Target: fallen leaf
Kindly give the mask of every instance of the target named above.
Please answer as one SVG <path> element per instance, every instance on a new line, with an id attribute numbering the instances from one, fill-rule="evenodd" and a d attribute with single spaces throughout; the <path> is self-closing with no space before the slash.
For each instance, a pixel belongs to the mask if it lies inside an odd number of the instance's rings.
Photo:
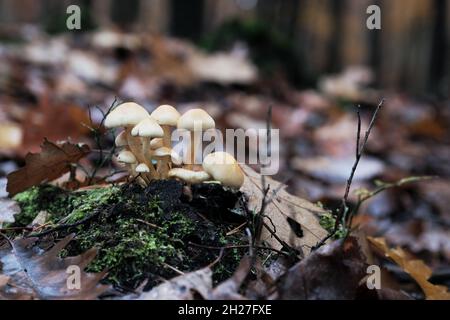
<path id="1" fill-rule="evenodd" d="M 29 188 L 44 182 L 51 181 L 57 178 L 70 170 L 70 164 L 75 163 L 90 152 L 89 146 L 82 144 L 74 144 L 70 142 L 64 142 L 56 144 L 45 139 L 41 147 L 42 151 L 36 154 L 28 153 L 25 159 L 26 166 L 7 175 L 8 182 L 7 187 L 10 197 Z"/>
<path id="2" fill-rule="evenodd" d="M 284 276 L 282 276 L 278 284 L 279 298 L 290 300 L 336 300 L 345 300 L 354 299 L 356 295 L 359 283 L 366 274 L 366 258 L 363 254 L 355 237 L 349 237 L 345 241 L 338 240 L 323 246 L 289 269 Z"/>
<path id="3" fill-rule="evenodd" d="M 11 283 L 11 281 L 10 277 L 0 274 L 0 300 L 30 300 L 34 298 L 33 294 L 27 291 L 17 287 L 14 283 Z"/>
<path id="4" fill-rule="evenodd" d="M 224 281 L 217 286 L 209 293 L 208 298 L 210 300 L 243 300 L 248 299 L 239 294 L 239 290 L 248 275 L 253 264 L 253 259 L 249 256 L 245 256 L 241 261 L 238 267 L 232 276 L 228 279 Z"/>
<path id="5" fill-rule="evenodd" d="M 91 124 L 88 114 L 85 109 L 73 104 L 59 104 L 55 103 L 48 98 L 48 94 L 44 94 L 40 99 L 38 107 L 28 110 L 22 121 L 23 135 L 23 142 L 19 151 L 25 150 L 31 152 L 38 152 L 42 139 L 47 139 L 51 141 L 57 141 L 64 140 L 68 137 L 77 141 L 84 139 L 90 132 L 88 128 L 82 124 Z M 64 117 L 60 116 L 64 113 Z"/>
<path id="6" fill-rule="evenodd" d="M 212 287 L 212 270 L 208 267 L 178 276 L 155 287 L 150 291 L 142 293 L 137 299 L 140 300 L 193 300 L 195 291 L 203 297 L 207 297 Z"/>
<path id="7" fill-rule="evenodd" d="M 368 239 L 373 246 L 385 254 L 384 255 L 392 260 L 414 279 L 421 288 L 424 293 L 427 300 L 450 300 L 450 294 L 447 287 L 440 285 L 434 285 L 428 281 L 432 274 L 432 270 L 421 260 L 409 258 L 406 252 L 399 247 L 392 249 L 388 247 L 384 238 L 378 238 L 368 237 Z"/>
<path id="8" fill-rule="evenodd" d="M 58 257 L 61 251 L 73 238 L 73 234 L 56 243 L 49 251 L 45 252 L 35 245 L 37 238 L 29 238 L 19 239 L 12 242 L 12 250 L 4 250 L 0 251 L 0 260 L 3 266 L 3 271 L 4 275 L 10 277 L 19 286 L 24 290 L 32 290 L 36 297 L 40 299 L 76 299 L 80 300 L 89 299 L 94 299 L 106 291 L 110 287 L 98 283 L 105 276 L 105 272 L 99 273 L 89 273 L 83 272 L 84 268 L 95 258 L 96 253 L 96 249 L 89 250 L 78 256 L 63 258 Z M 80 288 L 69 289 L 68 284 L 70 281 L 69 277 L 75 273 L 67 268 L 70 266 L 74 266 L 80 269 Z"/>
<path id="9" fill-rule="evenodd" d="M 306 256 L 310 252 L 310 248 L 314 246 L 327 235 L 327 231 L 322 228 L 319 223 L 319 216 L 326 211 L 303 199 L 290 194 L 285 189 L 285 185 L 266 176 L 266 184 L 271 186 L 267 198 L 274 198 L 266 207 L 264 214 L 265 216 L 264 221 L 270 226 L 274 225 L 276 235 L 285 242 Z M 241 189 L 248 197 L 248 208 L 257 212 L 260 210 L 263 195 L 261 183 L 261 176 L 251 168 L 245 165 L 241 165 L 245 175 L 244 183 Z M 262 231 L 261 239 L 275 249 L 281 249 L 282 246 L 265 227 Z"/>

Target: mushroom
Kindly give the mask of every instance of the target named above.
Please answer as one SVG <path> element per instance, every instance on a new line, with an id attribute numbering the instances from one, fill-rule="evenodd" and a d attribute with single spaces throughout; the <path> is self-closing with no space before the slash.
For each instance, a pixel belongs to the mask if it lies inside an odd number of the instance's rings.
<path id="1" fill-rule="evenodd" d="M 153 154 L 154 158 L 158 160 L 158 164 L 157 171 L 160 178 L 167 178 L 168 176 L 169 167 L 169 163 L 180 161 L 179 156 L 179 155 L 170 148 L 165 147 L 161 147 L 155 150 L 154 150 Z"/>
<path id="2" fill-rule="evenodd" d="M 182 180 L 189 184 L 201 183 L 210 179 L 211 178 L 209 174 L 204 171 L 195 171 L 182 168 L 173 168 L 168 172 L 168 176 L 172 178 L 177 178 Z"/>
<path id="3" fill-rule="evenodd" d="M 189 151 L 186 166 L 187 169 L 195 169 L 194 165 L 197 152 L 197 147 L 194 140 L 195 134 L 200 131 L 201 132 L 208 129 L 215 128 L 215 124 L 214 120 L 208 113 L 201 109 L 191 109 L 182 115 L 179 119 L 177 125 L 177 129 L 185 129 L 190 131 Z"/>
<path id="4" fill-rule="evenodd" d="M 137 136 L 142 137 L 143 141 L 142 150 L 143 155 L 144 153 L 144 163 L 148 166 L 152 176 L 156 177 L 157 175 L 156 171 L 151 161 L 152 156 L 152 152 L 149 146 L 151 138 L 158 137 L 163 137 L 163 130 L 155 120 L 152 117 L 148 116 L 141 121 L 133 128 L 131 132 L 132 136 Z"/>
<path id="5" fill-rule="evenodd" d="M 144 163 L 140 163 L 135 169 L 136 173 L 141 174 L 149 173 L 150 172 L 150 168 Z M 146 183 L 147 186 L 150 181 L 150 179 L 144 175 L 141 175 L 143 179 Z"/>
<path id="6" fill-rule="evenodd" d="M 129 166 L 131 170 L 131 174 L 133 177 L 136 176 L 136 170 L 135 172 L 136 166 L 136 158 L 134 154 L 128 150 L 122 150 L 117 156 L 117 161 L 124 164 L 129 165 Z"/>
<path id="7" fill-rule="evenodd" d="M 163 139 L 161 138 L 153 138 L 150 142 L 150 148 L 153 149 L 157 149 L 161 147 L 163 147 Z"/>
<path id="8" fill-rule="evenodd" d="M 180 114 L 175 108 L 169 105 L 161 105 L 151 113 L 151 117 L 155 119 L 162 128 L 164 132 L 162 143 L 162 147 L 172 148 L 171 139 L 171 132 L 170 127 L 176 127 Z M 170 165 L 167 157 L 164 157 L 162 160 L 158 161 L 157 170 L 159 172 L 162 174 L 161 178 L 166 178 L 168 169 Z"/>
<path id="9" fill-rule="evenodd" d="M 157 122 L 162 128 L 164 132 L 163 142 L 163 146 L 170 148 L 171 146 L 171 136 L 170 127 L 174 127 L 177 126 L 178 119 L 180 118 L 180 113 L 173 107 L 169 105 L 161 105 L 151 113 L 151 117 L 157 121 Z"/>
<path id="10" fill-rule="evenodd" d="M 213 179 L 218 181 L 222 183 L 222 185 L 227 186 L 238 189 L 241 187 L 244 181 L 244 175 L 239 165 L 233 156 L 228 153 L 224 152 L 216 152 L 210 154 L 206 156 L 203 162 L 203 167 L 204 171 L 211 175 Z"/>
<path id="11" fill-rule="evenodd" d="M 108 128 L 123 127 L 125 128 L 124 133 L 126 138 L 127 144 L 131 152 L 135 155 L 136 159 L 140 162 L 145 162 L 145 158 L 142 152 L 142 142 L 138 139 L 132 136 L 131 133 L 132 128 L 136 125 L 142 120 L 150 116 L 148 113 L 143 107 L 136 103 L 132 102 L 127 102 L 121 104 L 111 111 L 107 116 L 104 123 L 105 127 Z"/>
<path id="12" fill-rule="evenodd" d="M 115 139 L 115 143 L 116 147 L 124 147 L 128 145 L 128 144 L 125 131 L 122 131 L 117 135 Z"/>

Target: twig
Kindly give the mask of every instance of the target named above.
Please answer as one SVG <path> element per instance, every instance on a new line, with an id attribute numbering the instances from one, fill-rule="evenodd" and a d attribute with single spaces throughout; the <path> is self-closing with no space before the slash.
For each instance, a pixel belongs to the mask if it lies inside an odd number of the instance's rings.
<path id="1" fill-rule="evenodd" d="M 163 229 L 163 228 L 159 226 L 148 222 L 144 220 L 138 219 L 135 220 L 151 227 L 159 229 Z"/>
<path id="2" fill-rule="evenodd" d="M 289 256 L 289 254 L 285 252 L 269 247 L 262 246 L 246 245 L 233 245 L 220 247 L 204 245 L 199 244 L 191 242 L 188 242 L 188 245 L 190 245 L 201 248 L 215 250 L 222 250 L 238 248 L 245 248 L 252 247 L 255 249 L 266 250 L 273 251 L 279 254 L 286 255 L 284 256 Z"/>
<path id="3" fill-rule="evenodd" d="M 348 219 L 348 198 L 353 179 L 358 165 L 361 158 L 364 152 L 367 142 L 376 120 L 379 111 L 384 103 L 385 99 L 383 98 L 379 103 L 376 108 L 373 114 L 370 122 L 365 134 L 362 144 L 360 142 L 361 120 L 359 110 L 359 106 L 357 112 L 358 118 L 357 137 L 356 154 L 355 161 L 352 167 L 350 175 L 347 181 L 344 197 L 343 196 L 341 207 L 336 218 L 335 224 L 332 232 L 328 235 L 312 248 L 313 251 L 319 248 L 329 239 L 335 235 L 338 230 L 341 223 L 345 225 L 347 221 L 342 221 L 343 217 L 346 220 L 351 220 L 351 217 L 354 211 L 350 214 L 350 219 Z"/>
<path id="4" fill-rule="evenodd" d="M 257 215 L 258 220 L 257 220 L 254 232 L 255 232 L 255 236 L 253 240 L 253 244 L 259 244 L 262 231 L 262 223 L 264 218 L 263 215 L 265 211 L 267 204 L 266 198 L 268 193 L 270 189 L 270 185 L 266 186 L 265 175 L 261 173 L 261 188 L 262 196 L 260 209 Z M 267 113 L 266 122 L 266 131 L 267 153 L 268 157 L 270 157 L 271 151 L 271 133 L 272 111 L 272 105 L 269 105 Z"/>
<path id="5" fill-rule="evenodd" d="M 240 228 L 241 228 L 247 224 L 247 222 L 243 222 L 243 223 L 229 231 L 229 232 L 226 233 L 226 236 L 234 235 L 233 234 L 238 232 Z"/>
<path id="6" fill-rule="evenodd" d="M 166 263 L 163 263 L 163 267 L 164 266 L 170 269 L 180 275 L 184 275 L 185 273 L 170 265 Z"/>

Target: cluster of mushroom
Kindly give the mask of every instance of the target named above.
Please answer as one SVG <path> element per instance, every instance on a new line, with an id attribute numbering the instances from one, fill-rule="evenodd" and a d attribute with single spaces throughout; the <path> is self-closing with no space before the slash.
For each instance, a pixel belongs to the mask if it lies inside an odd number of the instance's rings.
<path id="1" fill-rule="evenodd" d="M 164 179 L 173 178 L 181 180 L 189 184 L 211 181 L 218 182 L 225 186 L 239 189 L 243 184 L 244 176 L 234 157 L 225 152 L 216 152 L 208 154 L 201 165 L 193 165 L 199 146 L 194 143 L 194 132 L 199 133 L 205 130 L 215 128 L 215 121 L 208 113 L 201 109 L 191 109 L 182 115 L 173 107 L 169 105 L 161 105 L 150 114 L 139 104 L 132 102 L 127 102 L 119 105 L 108 114 L 104 123 L 107 128 L 123 127 L 125 129 L 117 135 L 115 142 L 120 151 L 117 157 L 118 162 L 125 164 L 128 168 L 131 176 L 135 178 L 139 183 L 145 186 L 155 179 Z M 190 134 L 188 153 L 184 163 L 180 156 L 172 149 L 171 133 L 174 128 L 188 130 Z"/>

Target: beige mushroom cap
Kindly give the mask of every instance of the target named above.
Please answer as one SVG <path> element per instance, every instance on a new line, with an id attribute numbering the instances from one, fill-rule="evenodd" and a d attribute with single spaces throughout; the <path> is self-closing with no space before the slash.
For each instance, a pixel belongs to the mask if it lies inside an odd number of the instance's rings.
<path id="1" fill-rule="evenodd" d="M 244 175 L 240 167 L 235 158 L 228 153 L 224 152 L 216 152 L 208 155 L 204 158 L 203 164 L 203 168 L 205 172 L 212 176 L 214 180 L 220 181 L 223 185 L 239 189 L 242 185 L 244 181 Z"/>
<path id="2" fill-rule="evenodd" d="M 194 171 L 182 168 L 172 168 L 168 173 L 168 177 L 177 178 L 178 178 L 188 183 L 194 184 L 196 183 L 200 183 L 211 179 L 210 175 L 204 171 Z"/>
<path id="3" fill-rule="evenodd" d="M 163 147 L 163 139 L 161 138 L 153 138 L 150 142 L 149 146 L 150 146 L 151 149 L 157 149 L 161 147 Z"/>
<path id="4" fill-rule="evenodd" d="M 106 128 L 134 126 L 138 124 L 142 120 L 149 116 L 148 112 L 143 107 L 136 103 L 132 102 L 127 102 L 121 104 L 111 111 L 106 118 L 104 124 Z"/>
<path id="5" fill-rule="evenodd" d="M 128 141 L 127 140 L 125 131 L 122 131 L 117 135 L 115 139 L 115 143 L 116 147 L 123 147 L 128 145 Z"/>
<path id="6" fill-rule="evenodd" d="M 155 158 L 159 158 L 170 157 L 171 161 L 175 163 L 179 163 L 181 162 L 181 158 L 173 149 L 166 147 L 161 147 L 155 150 L 154 149 L 153 157 Z"/>
<path id="7" fill-rule="evenodd" d="M 150 172 L 150 168 L 144 163 L 140 163 L 135 169 L 136 172 L 141 173 L 145 173 Z"/>
<path id="8" fill-rule="evenodd" d="M 136 163 L 136 158 L 133 153 L 127 150 L 123 150 L 118 154 L 117 159 L 119 162 L 131 164 Z"/>
<path id="9" fill-rule="evenodd" d="M 172 149 L 171 149 L 167 147 L 160 147 L 154 151 L 153 156 L 156 158 L 168 157 L 172 155 Z"/>
<path id="10" fill-rule="evenodd" d="M 152 118 L 153 118 L 161 125 L 176 126 L 179 118 L 180 118 L 180 114 L 173 106 L 167 105 L 161 105 L 151 113 Z"/>
<path id="11" fill-rule="evenodd" d="M 158 123 L 152 118 L 148 116 L 147 117 L 134 126 L 131 132 L 132 136 L 149 137 L 163 137 L 164 133 L 162 129 Z"/>
<path id="12" fill-rule="evenodd" d="M 204 130 L 210 129 L 215 127 L 215 121 L 207 112 L 202 109 L 191 109 L 185 113 L 178 119 L 177 128 L 180 129 L 185 129 L 190 131 L 199 130 L 197 129 Z"/>

